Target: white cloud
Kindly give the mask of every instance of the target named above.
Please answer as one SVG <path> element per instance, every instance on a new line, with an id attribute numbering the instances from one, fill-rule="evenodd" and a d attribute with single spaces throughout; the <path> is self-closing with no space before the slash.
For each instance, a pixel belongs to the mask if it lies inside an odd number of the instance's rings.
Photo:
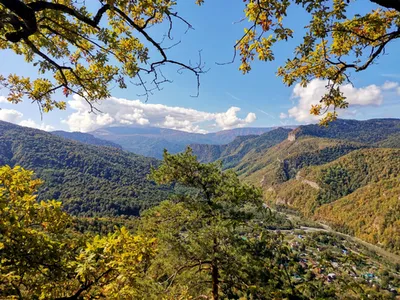
<path id="1" fill-rule="evenodd" d="M 13 123 L 17 123 L 23 116 L 24 115 L 20 112 L 12 109 L 0 109 L 0 120 Z"/>
<path id="2" fill-rule="evenodd" d="M 318 104 L 321 98 L 327 91 L 326 87 L 327 83 L 326 81 L 318 79 L 313 79 L 305 88 L 298 84 L 294 87 L 292 97 L 297 100 L 297 105 L 288 110 L 289 117 L 293 118 L 297 121 L 306 123 L 315 122 L 321 118 L 317 116 L 310 115 L 310 111 L 311 105 Z M 347 99 L 345 100 L 349 103 L 349 107 L 360 106 L 380 106 L 383 102 L 383 98 L 382 91 L 389 88 L 392 89 L 396 86 L 388 82 L 382 86 L 372 85 L 360 88 L 356 88 L 349 84 L 341 86 L 341 90 Z"/>
<path id="3" fill-rule="evenodd" d="M 40 125 L 35 122 L 31 119 L 27 119 L 27 120 L 20 121 L 18 125 L 22 126 L 29 127 L 46 131 L 51 131 L 55 129 L 53 126 L 42 123 Z"/>
<path id="4" fill-rule="evenodd" d="M 0 97 L 0 103 L 9 103 L 6 98 L 7 97 L 1 96 Z"/>
<path id="5" fill-rule="evenodd" d="M 22 126 L 34 128 L 42 130 L 49 131 L 54 130 L 54 126 L 47 125 L 44 123 L 39 124 L 35 123 L 32 119 L 23 120 L 23 114 L 20 112 L 16 110 L 12 109 L 0 109 L 0 120 L 16 124 Z"/>
<path id="6" fill-rule="evenodd" d="M 390 90 L 395 88 L 399 86 L 399 83 L 397 82 L 387 81 L 382 85 L 382 89 L 385 90 Z"/>
<path id="7" fill-rule="evenodd" d="M 281 112 L 279 116 L 280 119 L 284 119 L 288 118 L 288 115 L 285 113 Z"/>
<path id="8" fill-rule="evenodd" d="M 148 125 L 181 130 L 191 132 L 206 132 L 201 127 L 204 122 L 214 122 L 214 126 L 224 129 L 228 129 L 238 127 L 243 127 L 255 121 L 256 117 L 255 113 L 249 113 L 243 120 L 237 116 L 240 110 L 238 107 L 231 107 L 226 112 L 218 113 L 212 113 L 181 107 L 175 107 L 158 104 L 143 103 L 139 100 L 129 100 L 112 97 L 100 102 L 96 107 L 102 112 L 91 113 L 87 104 L 80 96 L 76 95 L 68 103 L 71 109 L 75 110 L 64 122 L 69 126 L 70 130 L 88 132 L 104 126 L 117 125 Z"/>
<path id="9" fill-rule="evenodd" d="M 222 129 L 228 129 L 238 127 L 243 127 L 255 121 L 257 116 L 253 113 L 249 113 L 244 120 L 237 117 L 237 113 L 241 110 L 239 107 L 230 107 L 226 112 L 222 113 L 212 114 L 214 118 L 215 115 L 215 117 L 216 125 Z"/>

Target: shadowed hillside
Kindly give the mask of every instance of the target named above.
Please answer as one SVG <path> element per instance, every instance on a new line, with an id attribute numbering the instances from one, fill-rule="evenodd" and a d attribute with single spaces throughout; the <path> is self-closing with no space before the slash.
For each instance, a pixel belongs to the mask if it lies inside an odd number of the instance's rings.
<path id="1" fill-rule="evenodd" d="M 154 205 L 167 198 L 171 190 L 170 188 L 157 186 L 146 179 L 151 167 L 159 164 L 156 159 L 148 158 L 130 153 L 111 147 L 101 147 L 89 145 L 65 139 L 43 131 L 19 126 L 4 122 L 0 122 L 0 165 L 20 165 L 25 168 L 34 170 L 37 176 L 46 181 L 40 191 L 39 198 L 48 199 L 57 199 L 64 202 L 64 207 L 68 212 L 78 215 L 138 215 L 141 210 Z"/>

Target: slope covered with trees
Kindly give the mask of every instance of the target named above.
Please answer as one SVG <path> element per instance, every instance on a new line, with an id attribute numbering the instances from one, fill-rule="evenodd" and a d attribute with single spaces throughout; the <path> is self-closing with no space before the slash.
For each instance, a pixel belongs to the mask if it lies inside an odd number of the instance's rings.
<path id="1" fill-rule="evenodd" d="M 382 247 L 389 249 L 393 252 L 400 253 L 400 218 L 399 214 L 400 210 L 400 180 L 398 176 L 396 178 L 386 179 L 371 183 L 358 189 L 354 192 L 331 203 L 317 208 L 315 212 L 315 218 L 322 220 L 330 224 L 334 229 L 360 238 L 371 243 L 377 244 Z"/>
<path id="2" fill-rule="evenodd" d="M 400 119 L 375 119 L 366 121 L 346 120 L 338 120 L 332 123 L 327 127 L 323 127 L 316 125 L 310 125 L 300 126 L 289 133 L 287 138 L 280 143 L 264 151 L 250 151 L 243 156 L 241 160 L 231 167 L 243 177 L 247 180 L 256 184 L 261 184 L 267 187 L 278 183 L 282 183 L 296 176 L 297 172 L 303 167 L 323 164 L 334 160 L 357 149 L 364 148 L 389 147 L 395 147 L 399 144 L 397 138 L 400 133 Z M 260 137 L 250 141 L 256 145 Z"/>
<path id="3" fill-rule="evenodd" d="M 330 138 L 346 140 L 364 143 L 371 145 L 378 145 L 386 140 L 400 134 L 400 119 L 373 119 L 364 121 L 340 119 L 330 123 L 327 127 L 316 125 L 311 125 L 301 126 L 294 130 L 293 133 L 296 137 L 305 136 L 303 135 L 326 138 Z"/>
<path id="4" fill-rule="evenodd" d="M 83 215 L 138 215 L 141 210 L 157 203 L 166 198 L 171 191 L 170 187 L 157 187 L 146 178 L 150 171 L 151 166 L 155 166 L 159 163 L 156 159 L 148 158 L 130 153 L 111 147 L 99 147 L 68 140 L 42 131 L 23 127 L 0 121 L 0 165 L 19 165 L 25 168 L 32 169 L 46 183 L 40 188 L 39 199 L 45 198 L 63 201 L 65 209 L 72 214 Z"/>
<path id="5" fill-rule="evenodd" d="M 306 166 L 323 164 L 334 160 L 354 150 L 369 147 L 394 147 L 399 146 L 397 137 L 400 133 L 400 119 L 375 119 L 366 121 L 348 120 L 339 120 L 332 122 L 327 128 L 316 125 L 308 125 L 300 126 L 292 131 L 280 128 L 259 136 L 251 136 L 239 137 L 229 144 L 223 145 L 190 145 L 200 161 L 207 162 L 221 160 L 224 168 L 231 168 L 247 179 L 254 183 L 262 181 L 271 184 L 283 182 L 292 178 L 296 175 L 297 171 Z"/>
<path id="6" fill-rule="evenodd" d="M 391 250 L 399 253 L 400 241 L 393 233 L 399 230 L 400 215 L 398 213 L 400 202 L 398 195 L 400 176 L 400 149 L 365 149 L 354 151 L 330 163 L 314 167 L 308 167 L 301 170 L 295 178 L 268 189 L 265 196 L 267 200 L 276 204 L 288 206 L 296 209 L 305 215 L 330 224 L 341 231 L 354 235 L 370 242 L 382 245 Z"/>
<path id="7" fill-rule="evenodd" d="M 334 139 L 325 139 L 310 137 L 304 137 L 294 141 L 286 140 L 265 152 L 259 153 L 250 153 L 244 157 L 234 169 L 243 177 L 247 180 L 255 183 L 260 182 L 264 185 L 272 185 L 277 183 L 281 183 L 292 178 L 296 175 L 297 171 L 306 166 L 313 165 L 319 165 L 333 160 L 356 149 L 366 146 L 359 143 L 345 141 Z"/>
<path id="8" fill-rule="evenodd" d="M 234 142 L 224 146 L 202 145 L 193 145 L 195 153 L 204 161 L 221 160 L 224 168 L 229 168 L 238 173 L 243 180 L 262 187 L 267 201 L 279 207 L 286 206 L 299 211 L 308 218 L 316 218 L 320 221 L 328 221 L 333 227 L 394 251 L 398 251 L 398 242 L 391 237 L 391 232 L 397 229 L 388 224 L 392 221 L 384 221 L 392 215 L 392 207 L 397 207 L 399 202 L 397 198 L 389 197 L 385 189 L 389 189 L 389 185 L 384 182 L 399 172 L 400 160 L 398 139 L 400 132 L 400 119 L 376 119 L 367 121 L 345 120 L 338 120 L 325 127 L 314 125 L 300 126 L 289 133 L 287 138 L 280 137 L 282 142 L 270 140 L 271 145 L 259 149 L 257 145 L 264 145 L 261 141 L 276 132 L 272 131 L 261 136 L 237 138 Z M 375 200 L 363 196 L 368 189 L 376 196 Z M 380 209 L 376 208 L 377 199 L 388 201 Z M 359 217 L 356 221 L 351 219 L 352 214 Z M 374 227 L 375 218 L 379 224 Z M 355 201 L 351 206 L 348 200 Z"/>

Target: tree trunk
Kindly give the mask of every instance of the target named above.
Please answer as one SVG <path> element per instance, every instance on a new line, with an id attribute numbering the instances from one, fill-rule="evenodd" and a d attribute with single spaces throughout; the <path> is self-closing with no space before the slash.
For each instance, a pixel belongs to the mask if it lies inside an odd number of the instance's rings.
<path id="1" fill-rule="evenodd" d="M 212 299 L 214 300 L 218 300 L 219 298 L 219 275 L 218 262 L 216 256 L 216 255 L 218 252 L 218 243 L 216 238 L 214 236 L 213 243 L 213 253 L 212 266 L 211 264 L 212 270 Z"/>
<path id="2" fill-rule="evenodd" d="M 218 300 L 219 298 L 219 272 L 218 267 L 216 263 L 213 263 L 212 268 L 212 299 L 214 300 Z"/>

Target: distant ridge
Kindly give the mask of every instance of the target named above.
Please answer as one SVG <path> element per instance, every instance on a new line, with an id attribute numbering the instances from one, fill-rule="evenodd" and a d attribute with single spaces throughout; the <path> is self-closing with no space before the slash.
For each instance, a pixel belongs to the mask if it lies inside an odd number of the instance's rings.
<path id="1" fill-rule="evenodd" d="M 115 127 L 107 127 L 98 129 L 89 133 L 97 138 L 109 141 L 121 145 L 123 149 L 138 154 L 161 159 L 164 148 L 173 153 L 177 153 L 182 151 L 190 144 L 210 144 L 217 145 L 226 144 L 233 141 L 238 136 L 255 135 L 259 135 L 274 129 L 276 127 L 254 128 L 246 127 L 220 131 L 218 132 L 205 134 L 193 133 L 171 129 L 152 127 L 117 126 Z M 294 126 L 289 127 L 294 129 Z"/>
<path id="2" fill-rule="evenodd" d="M 373 144 L 376 143 L 381 143 L 391 135 L 400 133 L 400 119 L 388 119 L 372 119 L 363 121 L 355 120 L 349 120 L 339 119 L 329 124 L 329 126 L 325 127 L 317 125 L 306 125 L 300 126 L 294 130 L 291 135 L 297 138 L 301 136 L 308 136 L 328 138 L 338 138 L 357 142 Z"/>
<path id="3" fill-rule="evenodd" d="M 292 129 L 278 128 L 259 135 L 238 136 L 230 143 L 223 145 L 217 145 L 195 144 L 190 145 L 194 153 L 201 162 L 210 162 L 218 160 L 221 160 L 224 168 L 229 168 L 234 167 L 250 152 L 258 153 L 263 152 L 275 145 L 285 140 Z"/>
<path id="4" fill-rule="evenodd" d="M 110 141 L 105 140 L 97 138 L 92 135 L 87 133 L 77 132 L 56 131 L 52 131 L 51 133 L 64 138 L 71 140 L 73 140 L 87 144 L 99 146 L 113 147 L 114 148 L 122 149 L 122 146 Z"/>

